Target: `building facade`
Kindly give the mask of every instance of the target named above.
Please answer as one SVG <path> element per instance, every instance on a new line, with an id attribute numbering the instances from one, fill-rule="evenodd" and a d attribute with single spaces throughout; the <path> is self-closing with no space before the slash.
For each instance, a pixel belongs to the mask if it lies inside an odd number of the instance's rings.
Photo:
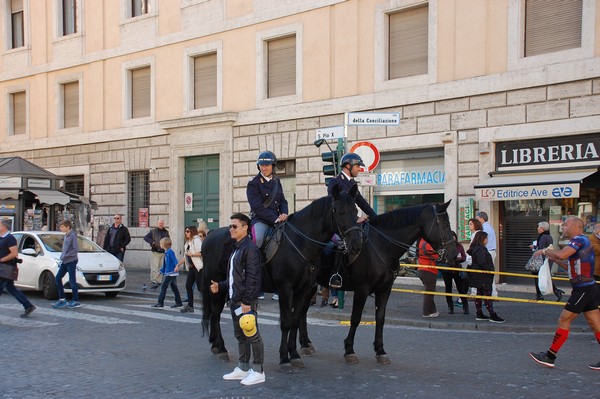
<path id="1" fill-rule="evenodd" d="M 109 223 L 113 213 L 123 213 L 134 239 L 125 262 L 143 262 L 147 249 L 141 238 L 158 219 L 164 219 L 181 251 L 184 227 L 203 218 L 211 228 L 227 224 L 230 213 L 249 210 L 245 194 L 246 183 L 257 172 L 255 162 L 260 151 L 271 150 L 279 157 L 278 171 L 293 211 L 326 194 L 320 149 L 313 144 L 317 129 L 345 125 L 347 112 L 397 112 L 401 122 L 396 125 L 346 125 L 348 148 L 359 142 L 371 142 L 382 156 L 372 172 L 374 184 L 361 186 L 377 213 L 414 203 L 453 200 L 449 215 L 462 240 L 468 240 L 464 222 L 478 209 L 487 211 L 499 237 L 501 270 L 522 271 L 538 221 L 549 220 L 558 242 L 560 220 L 578 214 L 594 224 L 598 210 L 600 100 L 600 2 L 593 0 L 246 0 L 120 0 L 101 2 L 78 0 L 6 0 L 1 3 L 0 108 L 5 116 L 0 127 L 0 157 L 18 155 L 80 187 L 98 206 L 94 216 L 96 226 Z"/>

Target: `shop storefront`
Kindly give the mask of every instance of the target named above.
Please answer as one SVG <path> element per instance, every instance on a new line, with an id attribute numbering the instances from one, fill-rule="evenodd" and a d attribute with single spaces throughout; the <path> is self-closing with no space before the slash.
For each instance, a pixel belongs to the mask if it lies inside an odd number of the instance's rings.
<path id="1" fill-rule="evenodd" d="M 498 233 L 502 271 L 524 273 L 524 266 L 531 255 L 530 245 L 537 237 L 537 225 L 541 220 L 550 223 L 550 231 L 556 248 L 565 243 L 561 236 L 560 225 L 569 217 L 580 217 L 585 223 L 585 232 L 591 235 L 595 223 L 600 220 L 599 210 L 600 194 L 600 175 L 597 170 L 600 165 L 600 137 L 597 133 L 592 135 L 585 135 L 502 143 L 497 143 L 495 154 L 496 170 L 490 174 L 490 178 L 475 186 L 477 201 L 498 201 L 499 220 Z"/>
<path id="2" fill-rule="evenodd" d="M 378 213 L 387 212 L 396 208 L 425 203 L 444 203 L 444 189 L 445 175 L 443 150 L 436 151 L 383 153 L 381 157 L 381 161 L 374 171 L 375 177 L 374 185 L 372 186 L 374 199 L 374 210 Z"/>
<path id="3" fill-rule="evenodd" d="M 0 218 L 10 220 L 14 231 L 19 230 L 31 231 L 36 230 L 57 230 L 60 223 L 64 220 L 70 220 L 74 225 L 77 231 L 84 234 L 90 232 L 91 209 L 93 205 L 87 198 L 60 190 L 61 178 L 19 157 L 0 158 Z"/>

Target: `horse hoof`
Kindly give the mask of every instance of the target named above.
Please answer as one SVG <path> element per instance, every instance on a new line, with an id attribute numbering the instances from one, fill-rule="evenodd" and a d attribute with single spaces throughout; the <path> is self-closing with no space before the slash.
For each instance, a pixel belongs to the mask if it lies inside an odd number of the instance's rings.
<path id="1" fill-rule="evenodd" d="M 386 354 L 384 355 L 376 355 L 376 359 L 378 363 L 383 365 L 387 365 L 391 363 L 388 355 Z"/>
<path id="2" fill-rule="evenodd" d="M 313 351 L 313 353 L 316 352 L 314 345 L 311 343 L 310 342 L 309 346 L 308 346 L 312 353 Z"/>
<path id="3" fill-rule="evenodd" d="M 285 364 L 280 364 L 279 372 L 280 371 L 282 373 L 292 373 L 292 365 L 289 363 L 283 363 Z"/>
<path id="4" fill-rule="evenodd" d="M 211 353 L 216 355 L 217 354 L 219 353 L 219 349 L 216 347 L 212 347 L 211 349 Z"/>
<path id="5" fill-rule="evenodd" d="M 219 356 L 218 357 L 219 361 L 225 363 L 230 361 L 228 354 L 229 353 L 221 353 L 217 355 Z"/>
<path id="6" fill-rule="evenodd" d="M 314 350 L 311 350 L 311 348 L 305 347 L 300 349 L 300 353 L 305 356 L 312 356 Z"/>
<path id="7" fill-rule="evenodd" d="M 293 368 L 301 369 L 305 367 L 303 361 L 300 359 L 291 359 L 291 364 Z"/>
<path id="8" fill-rule="evenodd" d="M 358 364 L 359 362 L 359 361 L 358 357 L 354 354 L 351 354 L 343 356 L 348 364 Z"/>

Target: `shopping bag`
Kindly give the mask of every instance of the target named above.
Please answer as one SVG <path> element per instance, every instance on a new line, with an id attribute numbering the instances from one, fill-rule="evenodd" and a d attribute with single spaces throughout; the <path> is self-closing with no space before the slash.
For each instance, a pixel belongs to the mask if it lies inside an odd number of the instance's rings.
<path id="1" fill-rule="evenodd" d="M 552 278 L 548 258 L 546 258 L 543 263 L 539 271 L 538 276 L 538 286 L 540 291 L 542 295 L 547 295 L 553 293 L 553 289 Z"/>
<path id="2" fill-rule="evenodd" d="M 539 271 L 543 263 L 543 258 L 542 256 L 538 256 L 532 255 L 525 266 L 525 269 L 529 271 L 535 272 Z"/>

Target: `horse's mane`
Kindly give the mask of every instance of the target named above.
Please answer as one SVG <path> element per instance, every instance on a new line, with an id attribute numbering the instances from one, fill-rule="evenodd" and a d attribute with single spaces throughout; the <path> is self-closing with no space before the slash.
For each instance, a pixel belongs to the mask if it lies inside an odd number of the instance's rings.
<path id="1" fill-rule="evenodd" d="M 369 219 L 369 223 L 379 228 L 386 229 L 398 228 L 400 226 L 411 225 L 416 224 L 421 213 L 426 207 L 431 206 L 430 204 L 422 204 L 402 208 L 398 208 L 393 210 L 376 216 L 376 217 Z"/>
<path id="2" fill-rule="evenodd" d="M 323 215 L 327 213 L 331 204 L 329 200 L 332 197 L 328 196 L 324 196 L 315 200 L 308 205 L 301 209 L 293 213 L 288 216 L 288 221 L 293 221 L 295 217 L 299 217 L 304 214 L 309 213 L 316 215 Z"/>

